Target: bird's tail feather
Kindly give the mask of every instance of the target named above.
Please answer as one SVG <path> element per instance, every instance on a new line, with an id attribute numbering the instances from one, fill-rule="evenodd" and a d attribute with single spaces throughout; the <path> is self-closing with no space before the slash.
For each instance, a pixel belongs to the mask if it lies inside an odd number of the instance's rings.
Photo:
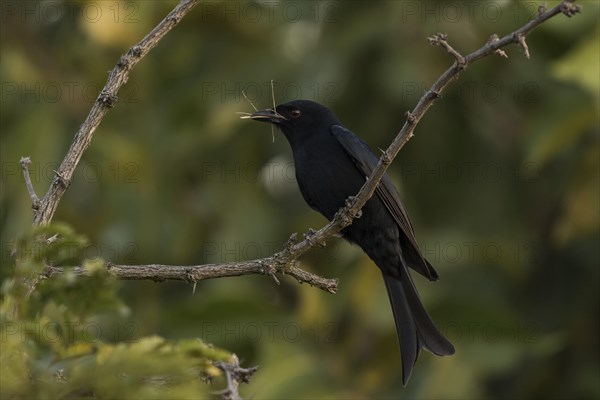
<path id="1" fill-rule="evenodd" d="M 419 298 L 418 294 L 406 267 L 401 266 L 401 280 L 384 275 L 384 279 L 394 315 L 401 350 L 403 373 L 403 384 L 407 383 L 418 356 L 421 347 L 437 355 L 449 355 L 454 354 L 454 347 L 437 328 L 429 316 Z"/>
<path id="2" fill-rule="evenodd" d="M 399 342 L 401 351 L 402 367 L 402 380 L 404 386 L 408 381 L 419 354 L 421 346 L 416 325 L 409 307 L 403 287 L 399 281 L 391 277 L 383 275 L 392 308 Z"/>

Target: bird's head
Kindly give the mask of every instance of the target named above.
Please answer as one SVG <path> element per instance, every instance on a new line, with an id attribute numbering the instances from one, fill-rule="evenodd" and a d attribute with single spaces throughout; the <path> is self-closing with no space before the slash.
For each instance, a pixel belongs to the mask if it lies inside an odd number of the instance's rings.
<path id="1" fill-rule="evenodd" d="M 276 106 L 275 110 L 271 109 L 260 110 L 255 112 L 250 115 L 251 119 L 259 121 L 268 122 L 280 128 L 292 146 L 307 140 L 309 136 L 317 135 L 325 130 L 328 131 L 331 126 L 341 124 L 335 114 L 328 108 L 318 103 L 308 100 L 295 100 Z"/>

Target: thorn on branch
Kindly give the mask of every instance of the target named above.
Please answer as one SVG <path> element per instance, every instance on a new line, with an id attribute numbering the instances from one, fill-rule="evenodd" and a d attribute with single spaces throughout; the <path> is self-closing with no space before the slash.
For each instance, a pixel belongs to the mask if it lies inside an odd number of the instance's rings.
<path id="1" fill-rule="evenodd" d="M 406 111 L 405 115 L 408 123 L 412 125 L 414 125 L 416 123 L 416 119 L 414 115 L 409 111 Z"/>
<path id="2" fill-rule="evenodd" d="M 517 34 L 517 40 L 520 46 L 523 50 L 526 58 L 529 59 L 530 59 L 530 55 L 528 47 L 527 43 L 526 45 L 525 36 L 522 34 Z"/>
<path id="3" fill-rule="evenodd" d="M 281 285 L 279 280 L 276 276 L 273 270 L 271 269 L 267 272 L 279 287 Z"/>
<path id="4" fill-rule="evenodd" d="M 506 52 L 505 51 L 501 49 L 496 49 L 498 50 L 495 50 L 494 54 L 498 54 L 500 56 L 504 58 L 508 58 L 508 56 Z"/>
<path id="5" fill-rule="evenodd" d="M 196 274 L 195 274 L 193 269 L 189 268 L 187 268 L 185 274 L 185 279 L 187 282 L 196 285 L 194 284 L 198 281 L 197 280 Z"/>
<path id="6" fill-rule="evenodd" d="M 538 8 L 538 16 L 542 16 L 547 10 L 547 3 L 542 3 Z"/>
<path id="7" fill-rule="evenodd" d="M 275 274 L 276 270 L 272 265 L 266 263 L 262 260 L 258 260 L 258 263 L 262 266 L 261 271 L 262 273 L 271 277 L 279 287 L 280 282 L 279 280 L 276 276 Z"/>
<path id="8" fill-rule="evenodd" d="M 391 156 L 386 152 L 388 151 L 383 151 L 382 153 L 381 160 L 383 164 L 387 165 L 391 164 L 392 160 Z"/>
<path id="9" fill-rule="evenodd" d="M 499 41 L 499 39 L 498 35 L 494 33 L 494 34 L 491 35 L 486 44 L 487 45 L 492 45 Z M 507 58 L 509 58 L 508 57 L 507 53 L 503 50 L 499 48 L 494 51 L 494 54 L 497 54 L 502 57 Z"/>

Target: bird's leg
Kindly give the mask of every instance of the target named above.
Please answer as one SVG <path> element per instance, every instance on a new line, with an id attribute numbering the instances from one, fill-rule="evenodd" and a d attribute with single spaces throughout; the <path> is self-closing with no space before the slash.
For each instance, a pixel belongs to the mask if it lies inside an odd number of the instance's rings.
<path id="1" fill-rule="evenodd" d="M 345 201 L 345 206 L 346 210 L 349 214 L 353 214 L 351 212 L 355 198 L 355 196 L 349 196 Z M 362 210 L 358 210 L 355 214 L 349 216 L 353 218 L 353 219 L 357 219 L 361 217 L 362 215 Z"/>

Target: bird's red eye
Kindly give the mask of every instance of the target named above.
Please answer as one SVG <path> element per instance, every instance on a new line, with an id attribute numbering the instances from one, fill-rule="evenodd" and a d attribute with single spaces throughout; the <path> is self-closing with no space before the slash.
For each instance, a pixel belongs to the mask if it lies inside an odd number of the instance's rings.
<path id="1" fill-rule="evenodd" d="M 298 109 L 292 109 L 290 113 L 291 117 L 296 118 L 298 118 L 301 114 L 300 110 Z"/>

